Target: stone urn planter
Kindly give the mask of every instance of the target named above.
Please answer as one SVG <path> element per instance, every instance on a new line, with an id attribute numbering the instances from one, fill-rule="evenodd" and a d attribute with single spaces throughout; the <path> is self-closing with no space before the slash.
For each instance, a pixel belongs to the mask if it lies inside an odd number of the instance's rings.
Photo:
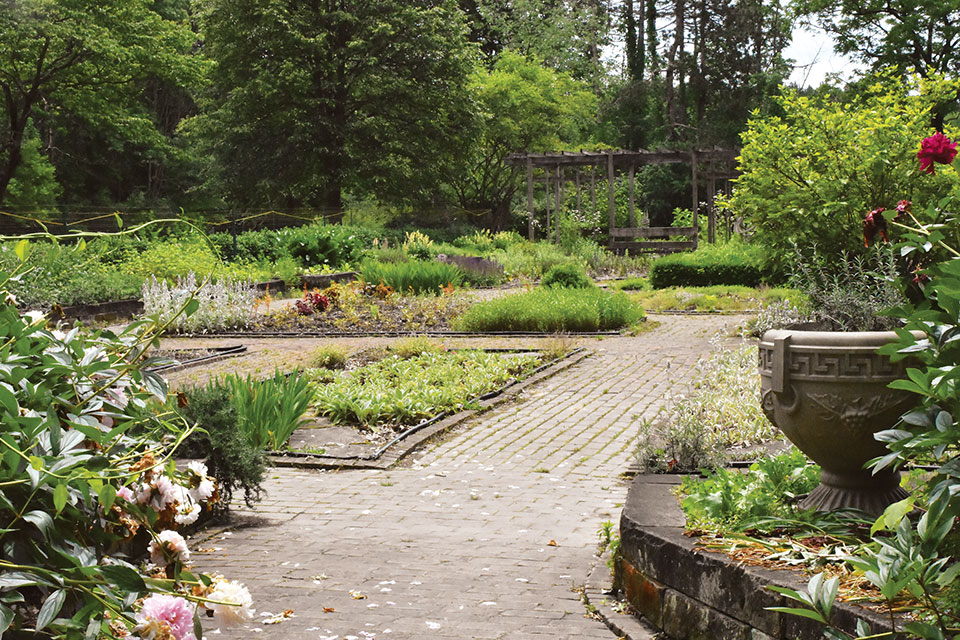
<path id="1" fill-rule="evenodd" d="M 883 443 L 874 440 L 873 433 L 893 427 L 901 415 L 918 403 L 914 394 L 886 388 L 891 381 L 905 377 L 906 362 L 891 363 L 889 359 L 876 353 L 878 348 L 896 338 L 895 332 L 840 332 L 797 329 L 766 331 L 759 345 L 759 363 L 763 412 L 801 450 L 821 467 L 821 484 L 801 502 L 801 507 L 826 511 L 853 507 L 878 516 L 886 506 L 908 496 L 899 486 L 899 473 L 886 470 L 875 475 L 863 468 L 866 461 L 889 452 Z"/>

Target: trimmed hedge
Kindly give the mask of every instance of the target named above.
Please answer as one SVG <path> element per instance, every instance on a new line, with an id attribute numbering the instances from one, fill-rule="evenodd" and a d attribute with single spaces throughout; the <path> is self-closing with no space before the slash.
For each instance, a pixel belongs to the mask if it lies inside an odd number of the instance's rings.
<path id="1" fill-rule="evenodd" d="M 768 279 L 761 249 L 735 242 L 724 245 L 708 245 L 693 252 L 672 254 L 659 259 L 651 267 L 649 279 L 654 289 L 672 287 L 726 285 L 740 285 L 755 288 Z"/>

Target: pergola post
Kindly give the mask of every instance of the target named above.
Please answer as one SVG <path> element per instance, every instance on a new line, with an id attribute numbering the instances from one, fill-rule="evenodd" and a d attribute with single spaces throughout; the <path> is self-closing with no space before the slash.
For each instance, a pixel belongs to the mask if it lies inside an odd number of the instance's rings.
<path id="1" fill-rule="evenodd" d="M 596 173 L 595 168 L 592 164 L 590 167 L 590 186 L 591 208 L 591 214 L 593 214 L 597 211 L 596 200 L 596 188 L 595 190 Z"/>
<path id="2" fill-rule="evenodd" d="M 694 236 L 692 237 L 694 250 L 696 250 L 698 243 L 699 228 L 698 219 L 699 194 L 698 187 L 698 155 L 695 149 L 690 152 L 691 163 L 692 183 L 692 200 L 693 222 Z"/>
<path id="3" fill-rule="evenodd" d="M 716 216 L 714 204 L 716 189 L 716 176 L 712 170 L 708 178 L 707 187 L 708 217 L 708 241 L 712 244 L 716 242 Z"/>
<path id="4" fill-rule="evenodd" d="M 550 182 L 551 178 L 549 169 L 545 167 L 544 172 L 545 193 L 546 211 L 546 216 L 545 237 L 549 241 L 551 224 L 551 197 Z"/>
<path id="5" fill-rule="evenodd" d="M 581 178 L 580 169 L 578 165 L 575 169 L 575 176 L 576 198 L 576 207 L 579 213 L 582 211 L 581 200 Z"/>
<path id="6" fill-rule="evenodd" d="M 560 165 L 558 163 L 556 170 L 556 187 L 555 191 L 556 203 L 554 215 L 555 237 L 555 243 L 560 244 L 560 214 L 563 203 L 562 200 L 563 195 L 562 172 Z"/>
<path id="7" fill-rule="evenodd" d="M 607 153 L 608 193 L 609 236 L 609 242 L 612 247 L 614 240 L 614 231 L 616 227 L 615 210 L 615 187 L 614 183 L 615 175 L 613 151 L 611 148 Z"/>
<path id="8" fill-rule="evenodd" d="M 535 211 L 533 182 L 533 164 L 532 160 L 529 156 L 526 160 L 526 176 L 527 200 L 529 216 L 528 221 L 528 238 L 533 243 L 535 234 L 534 227 Z"/>

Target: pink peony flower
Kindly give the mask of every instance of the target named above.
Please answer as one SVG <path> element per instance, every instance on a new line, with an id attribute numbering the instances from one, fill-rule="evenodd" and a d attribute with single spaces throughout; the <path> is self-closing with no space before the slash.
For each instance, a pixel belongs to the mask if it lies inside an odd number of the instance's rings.
<path id="1" fill-rule="evenodd" d="M 116 496 L 128 502 L 136 502 L 136 497 L 133 491 L 128 487 L 124 486 L 117 489 Z"/>
<path id="2" fill-rule="evenodd" d="M 172 635 L 175 640 L 197 640 L 193 632 L 193 611 L 188 601 L 183 598 L 169 595 L 154 594 L 145 599 L 141 611 L 135 616 L 138 623 L 134 630 L 143 640 L 151 640 L 155 638 L 166 638 Z"/>
<path id="3" fill-rule="evenodd" d="M 900 218 L 902 216 L 910 213 L 912 206 L 912 202 L 908 200 L 902 200 L 898 202 L 896 207 L 897 215 L 895 218 L 895 220 Z"/>
<path id="4" fill-rule="evenodd" d="M 875 236 L 879 233 L 884 242 L 887 243 L 887 229 L 886 222 L 882 214 L 885 209 L 882 207 L 870 211 L 865 218 L 863 224 L 863 235 L 865 247 L 869 247 Z"/>
<path id="5" fill-rule="evenodd" d="M 917 154 L 920 164 L 920 171 L 930 174 L 935 174 L 934 163 L 947 164 L 951 164 L 957 154 L 956 143 L 953 142 L 941 132 L 938 132 L 932 136 L 926 138 L 922 141 L 921 149 Z"/>
<path id="6" fill-rule="evenodd" d="M 185 564 L 189 559 L 190 554 L 184 539 L 179 533 L 170 530 L 160 532 L 155 539 L 150 541 L 148 546 L 151 562 L 158 567 L 164 567 L 173 562 L 178 561 Z"/>

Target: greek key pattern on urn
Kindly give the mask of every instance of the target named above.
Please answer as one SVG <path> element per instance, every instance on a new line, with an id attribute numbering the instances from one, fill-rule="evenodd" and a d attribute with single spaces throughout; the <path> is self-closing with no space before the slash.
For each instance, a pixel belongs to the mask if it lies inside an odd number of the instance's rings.
<path id="1" fill-rule="evenodd" d="M 904 369 L 902 365 L 890 362 L 888 358 L 871 353 L 833 353 L 817 351 L 806 351 L 796 347 L 791 347 L 789 355 L 789 376 L 793 378 L 830 380 L 845 379 L 869 380 L 874 379 L 888 381 L 902 377 Z M 764 371 L 773 371 L 773 350 L 768 348 L 759 348 L 760 369 Z"/>

